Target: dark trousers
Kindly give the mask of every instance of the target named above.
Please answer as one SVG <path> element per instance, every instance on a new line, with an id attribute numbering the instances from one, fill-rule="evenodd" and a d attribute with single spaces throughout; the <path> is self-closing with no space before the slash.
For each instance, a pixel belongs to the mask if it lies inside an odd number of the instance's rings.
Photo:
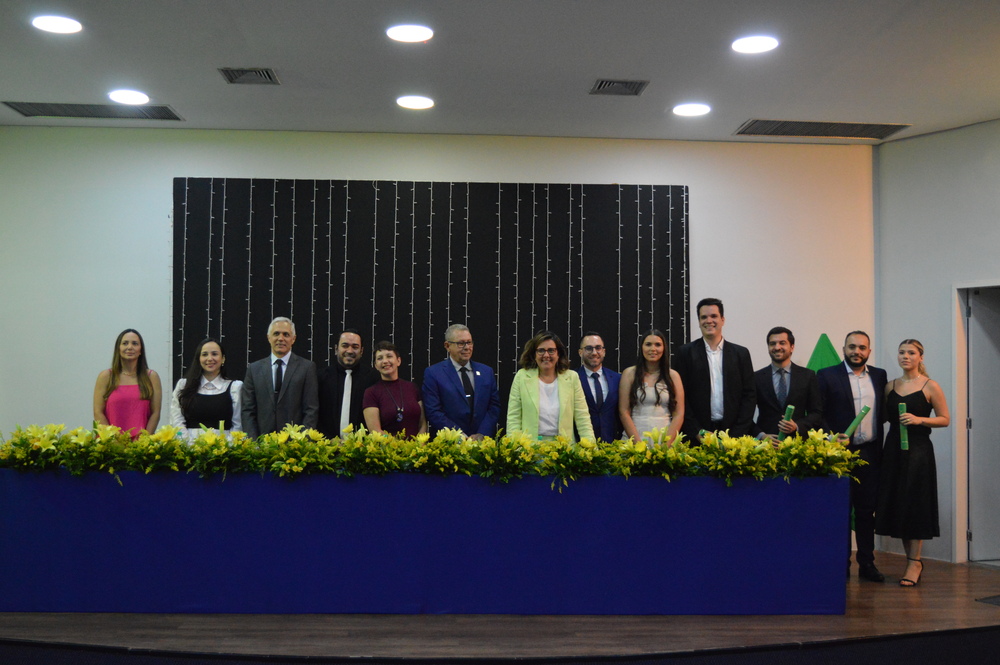
<path id="1" fill-rule="evenodd" d="M 874 563 L 874 536 L 875 520 L 874 515 L 877 504 L 881 454 L 881 442 L 872 442 L 860 446 L 850 445 L 848 449 L 859 454 L 868 464 L 855 469 L 852 474 L 859 482 L 851 482 L 850 498 L 854 514 L 855 537 L 857 545 L 856 561 L 860 564 Z M 848 533 L 848 561 L 850 560 L 851 546 L 850 533 Z"/>

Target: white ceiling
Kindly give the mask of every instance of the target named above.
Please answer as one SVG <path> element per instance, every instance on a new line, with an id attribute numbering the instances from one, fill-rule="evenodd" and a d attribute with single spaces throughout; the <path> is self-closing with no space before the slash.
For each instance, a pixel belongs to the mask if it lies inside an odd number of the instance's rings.
<path id="1" fill-rule="evenodd" d="M 748 119 L 912 124 L 889 141 L 1000 118 L 1000 0 L 88 0 L 4 0 L 0 6 L 0 101 L 105 104 L 109 90 L 122 87 L 144 90 L 155 104 L 169 105 L 184 121 L 27 118 L 0 104 L 0 125 L 188 128 L 468 134 L 733 141 L 762 140 L 732 135 Z M 229 85 L 217 70 L 221 67 L 273 67 L 282 84 L 278 86 Z M 67 36 L 43 33 L 30 26 L 31 17 L 45 13 L 69 14 L 84 23 L 84 32 Z M 427 44 L 399 44 L 384 37 L 387 26 L 405 22 L 427 23 L 437 33 Z M 640 97 L 593 96 L 588 93 L 598 78 L 649 80 Z M 735 37 L 769 33 L 782 41 L 777 51 L 757 56 L 739 55 L 729 48 Z M 437 102 L 431 111 L 406 111 L 393 101 L 402 94 L 426 94 Z M 675 104 L 692 101 L 709 103 L 713 113 L 699 118 L 681 118 L 670 113 Z M 874 143 L 863 140 L 810 139 L 822 143 Z"/>

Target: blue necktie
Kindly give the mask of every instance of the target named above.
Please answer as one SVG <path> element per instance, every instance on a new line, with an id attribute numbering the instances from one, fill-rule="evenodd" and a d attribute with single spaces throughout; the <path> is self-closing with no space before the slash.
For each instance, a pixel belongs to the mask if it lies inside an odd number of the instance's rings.
<path id="1" fill-rule="evenodd" d="M 600 376 L 597 372 L 593 372 L 591 376 L 593 380 L 595 389 L 595 401 L 598 408 L 603 407 L 604 397 L 603 392 L 600 381 Z"/>
<path id="2" fill-rule="evenodd" d="M 788 390 L 786 375 L 786 370 L 782 368 L 777 369 L 778 375 L 778 384 L 776 394 L 779 404 L 783 407 L 786 405 Z"/>

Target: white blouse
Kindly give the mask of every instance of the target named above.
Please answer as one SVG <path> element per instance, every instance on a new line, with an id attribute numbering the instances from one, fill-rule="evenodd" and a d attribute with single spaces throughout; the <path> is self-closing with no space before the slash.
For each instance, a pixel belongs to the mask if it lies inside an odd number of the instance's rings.
<path id="1" fill-rule="evenodd" d="M 539 380 L 539 424 L 538 428 L 539 436 L 551 437 L 558 435 L 559 429 L 560 403 L 559 398 L 559 380 L 549 383 Z"/>

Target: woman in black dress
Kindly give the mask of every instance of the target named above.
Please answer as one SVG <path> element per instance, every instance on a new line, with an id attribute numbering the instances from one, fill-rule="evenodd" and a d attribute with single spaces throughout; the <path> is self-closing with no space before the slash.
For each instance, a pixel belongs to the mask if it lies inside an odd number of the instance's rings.
<path id="1" fill-rule="evenodd" d="M 899 583 L 904 588 L 918 585 L 922 571 L 921 551 L 923 540 L 939 536 L 936 470 L 933 448 L 930 438 L 930 428 L 949 426 L 950 417 L 944 393 L 938 383 L 929 379 L 923 362 L 924 348 L 916 339 L 907 339 L 899 344 L 897 360 L 903 374 L 886 385 L 886 414 L 891 426 L 883 452 L 876 520 L 876 533 L 902 539 L 908 565 Z M 901 448 L 900 426 L 907 427 L 908 449 Z M 901 414 L 900 404 L 905 405 Z"/>
<path id="2" fill-rule="evenodd" d="M 180 429 L 187 439 L 192 440 L 200 434 L 202 425 L 213 429 L 221 424 L 227 430 L 234 431 L 241 430 L 241 408 L 240 401 L 242 382 L 226 378 L 224 349 L 219 341 L 211 338 L 203 340 L 196 348 L 193 359 L 184 377 L 177 382 L 171 401 L 171 423 Z"/>

